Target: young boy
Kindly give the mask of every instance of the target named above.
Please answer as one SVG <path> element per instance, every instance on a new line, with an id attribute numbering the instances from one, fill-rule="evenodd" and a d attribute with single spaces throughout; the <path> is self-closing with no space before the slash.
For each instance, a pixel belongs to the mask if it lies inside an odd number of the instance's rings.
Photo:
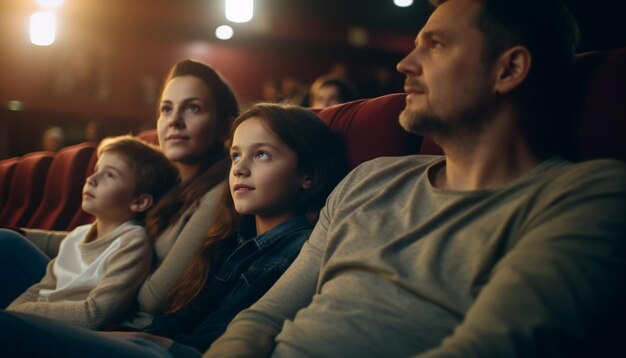
<path id="1" fill-rule="evenodd" d="M 93 329 L 122 317 L 133 302 L 139 288 L 151 269 L 152 257 L 152 246 L 144 229 L 140 224 L 146 211 L 168 190 L 178 181 L 178 171 L 157 148 L 131 136 L 104 139 L 97 149 L 98 160 L 93 174 L 87 179 L 83 189 L 82 209 L 95 216 L 96 220 L 93 224 L 77 227 L 61 243 L 58 256 L 49 263 L 45 275 L 41 281 L 31 287 L 8 306 L 7 310 L 37 315 Z"/>

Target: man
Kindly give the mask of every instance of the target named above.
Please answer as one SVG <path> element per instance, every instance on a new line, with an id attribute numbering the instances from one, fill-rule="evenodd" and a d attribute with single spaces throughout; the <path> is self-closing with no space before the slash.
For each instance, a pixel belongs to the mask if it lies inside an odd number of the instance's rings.
<path id="1" fill-rule="evenodd" d="M 572 60 L 577 30 L 565 8 L 557 0 L 448 0 L 440 3 L 417 37 L 414 50 L 398 64 L 398 70 L 406 75 L 407 101 L 399 121 L 406 130 L 427 135 L 443 148 L 445 157 L 378 158 L 355 169 L 332 194 L 311 237 L 290 269 L 260 301 L 238 315 L 204 356 L 346 357 L 389 356 L 452 357 L 569 356 L 610 349 L 610 334 L 624 318 L 626 259 L 624 248 L 626 233 L 626 168 L 619 162 L 604 160 L 573 164 L 553 155 L 558 146 L 544 140 L 549 132 L 538 130 L 557 122 L 557 110 L 544 100 L 546 92 L 562 84 Z"/>

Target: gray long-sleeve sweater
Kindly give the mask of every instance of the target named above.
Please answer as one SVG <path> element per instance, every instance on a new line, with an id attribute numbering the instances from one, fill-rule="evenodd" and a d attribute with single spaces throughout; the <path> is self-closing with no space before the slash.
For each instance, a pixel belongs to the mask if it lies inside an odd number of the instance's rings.
<path id="1" fill-rule="evenodd" d="M 613 316 L 623 317 L 626 269 L 625 239 L 626 235 L 626 171 L 622 163 L 606 160 L 572 164 L 557 158 L 547 160 L 521 178 L 498 189 L 467 192 L 433 188 L 428 175 L 434 167 L 444 165 L 443 159 L 411 157 L 383 158 L 366 163 L 355 170 L 339 185 L 331 196 L 311 237 L 292 266 L 270 291 L 254 305 L 237 316 L 222 337 L 205 353 L 205 357 L 364 357 L 501 357 L 557 355 L 566 356 L 605 330 Z"/>

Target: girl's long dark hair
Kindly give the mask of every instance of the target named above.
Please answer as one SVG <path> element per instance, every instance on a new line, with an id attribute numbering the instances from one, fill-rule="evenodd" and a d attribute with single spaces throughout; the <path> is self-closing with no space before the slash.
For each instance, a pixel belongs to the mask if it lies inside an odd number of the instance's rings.
<path id="1" fill-rule="evenodd" d="M 295 210 L 297 215 L 305 215 L 312 226 L 316 223 L 321 209 L 332 190 L 345 173 L 344 156 L 336 138 L 325 123 L 311 112 L 300 107 L 275 104 L 257 104 L 238 117 L 233 124 L 231 132 L 231 139 L 237 127 L 246 120 L 254 117 L 263 119 L 273 132 L 289 147 L 297 154 L 297 174 L 305 174 L 311 181 L 311 187 L 301 192 Z M 220 262 L 220 257 L 225 243 L 234 236 L 244 217 L 236 213 L 229 188 L 223 194 L 220 209 L 214 222 L 208 232 L 200 250 L 194 258 L 186 271 L 168 293 L 165 299 L 170 303 L 165 312 L 171 314 L 185 307 L 201 292 L 209 277 Z"/>
<path id="2" fill-rule="evenodd" d="M 169 191 L 147 214 L 145 224 L 149 237 L 155 239 L 169 227 L 175 224 L 186 211 L 194 205 L 198 205 L 199 199 L 205 194 L 228 177 L 229 161 L 225 144 L 217 141 L 202 162 L 197 175 Z M 219 125 L 217 138 L 225 138 L 233 120 L 237 116 L 239 109 L 235 95 L 223 78 L 212 68 L 206 64 L 198 61 L 187 59 L 176 64 L 172 69 L 163 83 L 162 93 L 168 82 L 174 78 L 184 76 L 193 76 L 203 81 L 209 90 L 214 103 Z"/>

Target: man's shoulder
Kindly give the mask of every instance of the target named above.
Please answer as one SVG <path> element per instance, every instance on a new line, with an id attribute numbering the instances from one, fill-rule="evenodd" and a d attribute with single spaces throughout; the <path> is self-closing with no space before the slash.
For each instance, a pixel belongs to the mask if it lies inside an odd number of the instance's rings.
<path id="1" fill-rule="evenodd" d="M 432 155 L 411 155 L 407 156 L 381 157 L 370 160 L 363 163 L 358 166 L 350 172 L 349 176 L 358 176 L 369 175 L 373 173 L 378 173 L 382 175 L 387 175 L 391 173 L 396 173 L 414 169 L 420 167 L 426 167 L 435 162 L 441 160 L 444 156 Z"/>
<path id="2" fill-rule="evenodd" d="M 626 173 L 626 163 L 613 159 L 593 159 L 573 164 L 572 167 L 577 170 L 589 170 L 598 171 L 604 173 L 613 173 L 617 175 Z"/>
<path id="3" fill-rule="evenodd" d="M 345 196 L 357 193 L 360 196 L 367 195 L 373 191 L 375 192 L 382 190 L 393 182 L 397 183 L 404 183 L 401 185 L 414 185 L 415 181 L 426 172 L 428 167 L 443 160 L 443 156 L 434 156 L 413 155 L 409 156 L 389 157 L 381 157 L 365 162 L 358 166 L 349 173 L 335 189 L 331 198 L 345 198 Z"/>
<path id="4" fill-rule="evenodd" d="M 622 190 L 626 190 L 626 164 L 617 160 L 609 159 L 595 159 L 569 165 L 557 172 L 555 180 L 560 183 L 565 183 L 580 184 L 599 188 L 608 185 Z"/>

